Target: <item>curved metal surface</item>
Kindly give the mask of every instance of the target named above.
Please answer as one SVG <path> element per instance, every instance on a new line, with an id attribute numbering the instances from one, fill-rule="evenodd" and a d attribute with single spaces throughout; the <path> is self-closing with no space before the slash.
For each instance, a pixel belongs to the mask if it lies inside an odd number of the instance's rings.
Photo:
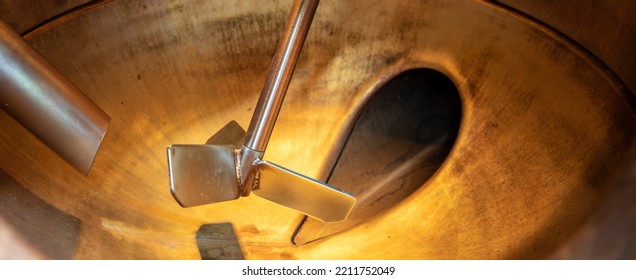
<path id="1" fill-rule="evenodd" d="M 1 113 L 0 168 L 35 195 L 83 221 L 74 257 L 79 259 L 104 258 L 200 258 L 194 236 L 201 224 L 231 222 L 246 259 L 368 259 L 455 259 L 540 258 L 549 255 L 595 211 L 632 142 L 636 128 L 632 111 L 622 99 L 621 85 L 584 52 L 545 27 L 487 3 L 472 1 L 401 1 L 393 3 L 362 1 L 322 1 L 300 58 L 269 145 L 266 161 L 285 162 L 288 168 L 315 178 L 324 179 L 360 106 L 383 81 L 405 70 L 424 67 L 439 70 L 455 82 L 462 98 L 462 121 L 458 138 L 448 158 L 433 177 L 403 201 L 374 218 L 337 235 L 304 246 L 294 247 L 289 240 L 302 216 L 263 200 L 249 198 L 190 209 L 181 209 L 166 189 L 165 147 L 171 143 L 202 143 L 231 118 L 243 125 L 248 123 L 271 57 L 289 7 L 289 1 L 242 1 L 230 4 L 211 1 L 130 1 L 120 0 L 54 23 L 27 36 L 31 44 L 112 116 L 110 128 L 88 178 L 75 173 L 44 148 L 13 148 L 36 141 Z"/>
<path id="2" fill-rule="evenodd" d="M 636 75 L 632 74 L 636 71 L 636 60 L 624 58 L 635 55 L 632 46 L 636 44 L 636 21 L 632 18 L 636 11 L 636 2 L 631 1 L 615 0 L 595 1 L 583 3 L 575 0 L 555 1 L 540 0 L 536 1 L 510 0 L 498 0 L 498 2 L 511 7 L 553 27 L 574 40 L 598 57 L 622 79 L 631 92 L 632 106 L 636 103 Z M 585 19 L 584 24 L 580 19 Z"/>
<path id="3" fill-rule="evenodd" d="M 260 152 L 264 152 L 272 132 L 295 68 L 319 2 L 318 0 L 299 0 L 293 2 L 289 17 L 281 38 L 276 52 L 274 55 L 265 83 L 248 129 L 244 146 L 252 150 Z"/>
<path id="4" fill-rule="evenodd" d="M 242 187 L 244 196 L 250 193 L 251 189 L 258 187 L 255 160 L 262 159 L 277 119 L 304 43 L 308 33 L 319 2 L 318 0 L 295 0 L 292 4 L 288 18 L 285 22 L 285 27 L 271 62 L 264 85 L 255 108 L 245 136 L 245 141 L 240 149 L 239 158 L 237 165 L 238 176 Z"/>
<path id="5" fill-rule="evenodd" d="M 0 83 L 2 87 L 0 91 L 0 106 L 6 112 L 79 171 L 84 174 L 88 173 L 106 131 L 110 119 L 107 114 L 103 111 L 57 70 L 43 57 L 23 40 L 10 26 L 0 20 Z"/>
<path id="6" fill-rule="evenodd" d="M 343 221 L 335 223 L 324 223 L 308 217 L 302 223 L 293 238 L 295 245 L 301 245 L 346 230 L 362 222 L 370 220 L 376 215 L 393 207 L 417 190 L 434 175 L 437 170 L 446 159 L 456 139 L 461 118 L 461 102 L 455 85 L 441 73 L 430 69 L 414 69 L 398 74 L 380 87 L 366 103 L 359 114 L 334 167 L 326 182 L 356 195 L 356 203 L 348 218 Z"/>
<path id="7" fill-rule="evenodd" d="M 0 18 L 9 24 L 17 33 L 22 34 L 55 17 L 59 14 L 69 11 L 91 2 L 90 0 L 76 0 L 54 1 L 22 0 L 17 1 L 13 0 L 0 0 Z"/>

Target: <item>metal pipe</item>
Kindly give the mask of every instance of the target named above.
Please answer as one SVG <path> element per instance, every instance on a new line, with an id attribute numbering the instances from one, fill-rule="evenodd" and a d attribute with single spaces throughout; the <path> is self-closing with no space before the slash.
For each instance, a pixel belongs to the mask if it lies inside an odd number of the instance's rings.
<path id="1" fill-rule="evenodd" d="M 319 2 L 319 0 L 295 0 L 292 6 L 289 18 L 280 41 L 276 52 L 271 63 L 266 81 L 261 93 L 247 132 L 244 146 L 250 149 L 260 152 L 264 152 L 266 148 L 285 96 L 287 89 L 292 77 L 296 64 Z"/>
<path id="2" fill-rule="evenodd" d="M 0 19 L 0 107 L 18 122 L 75 168 L 86 175 L 90 169 L 91 165 L 103 138 L 110 120 L 109 116 L 105 113 L 27 43 L 8 25 Z"/>

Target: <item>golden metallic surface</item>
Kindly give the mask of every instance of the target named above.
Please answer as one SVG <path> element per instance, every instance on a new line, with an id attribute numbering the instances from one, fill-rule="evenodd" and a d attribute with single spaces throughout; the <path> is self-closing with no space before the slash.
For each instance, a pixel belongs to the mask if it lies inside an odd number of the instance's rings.
<path id="1" fill-rule="evenodd" d="M 57 15 L 72 9 L 77 8 L 92 1 L 88 0 L 74 0 L 52 1 L 28 0 L 0 0 L 0 19 L 5 21 L 14 29 L 19 33 L 27 32 L 44 22 L 53 18 Z"/>
<path id="2" fill-rule="evenodd" d="M 296 212 L 255 197 L 183 210 L 170 196 L 164 148 L 171 143 L 202 143 L 233 118 L 244 127 L 248 124 L 291 1 L 239 1 L 229 4 L 219 1 L 121 1 L 110 2 L 51 24 L 26 36 L 30 43 L 113 118 L 88 178 L 76 173 L 5 114 L 0 113 L 0 167 L 24 188 L 53 206 L 82 220 L 74 256 L 78 259 L 200 259 L 195 236 L 201 224 L 232 222 L 246 259 L 430 259 L 544 258 L 571 236 L 594 210 L 620 167 L 636 131 L 633 110 L 625 101 L 625 89 L 596 59 L 545 27 L 492 4 L 473 1 L 321 1 L 264 158 L 314 178 L 324 180 L 361 105 L 385 80 L 407 69 L 426 67 L 438 70 L 455 82 L 462 98 L 462 122 L 455 146 L 437 173 L 404 201 L 375 217 L 337 235 L 295 248 L 290 238 L 303 217 Z"/>
<path id="3" fill-rule="evenodd" d="M 585 2 L 570 0 L 555 1 L 545 0 L 526 1 L 520 0 L 497 0 L 500 2 L 551 26 L 576 41 L 600 59 L 623 80 L 632 93 L 636 91 L 636 60 L 624 58 L 634 56 L 634 50 L 632 46 L 636 45 L 636 21 L 633 16 L 636 12 L 636 1 L 614 0 L 592 1 Z"/>

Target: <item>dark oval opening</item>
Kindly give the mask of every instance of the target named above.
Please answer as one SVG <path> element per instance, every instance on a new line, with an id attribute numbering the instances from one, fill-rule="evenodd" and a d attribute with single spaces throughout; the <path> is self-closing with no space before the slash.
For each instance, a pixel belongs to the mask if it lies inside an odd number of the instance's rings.
<path id="1" fill-rule="evenodd" d="M 324 223 L 309 217 L 305 218 L 292 238 L 295 244 L 304 244 L 341 231 L 356 225 L 393 206 L 422 186 L 438 169 L 447 157 L 457 137 L 460 125 L 462 108 L 458 90 L 450 79 L 436 70 L 419 68 L 408 70 L 399 74 L 387 82 L 372 95 L 361 110 L 326 183 L 355 194 L 357 202 L 349 217 L 345 221 L 334 223 Z"/>

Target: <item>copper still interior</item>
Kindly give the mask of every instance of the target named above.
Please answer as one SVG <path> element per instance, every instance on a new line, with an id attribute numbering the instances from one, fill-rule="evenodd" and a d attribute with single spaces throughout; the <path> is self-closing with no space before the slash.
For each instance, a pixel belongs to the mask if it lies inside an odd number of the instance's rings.
<path id="1" fill-rule="evenodd" d="M 89 174 L 85 178 L 2 111 L 0 115 L 0 229 L 0 256 L 7 258 L 118 259 L 201 259 L 197 237 L 204 233 L 229 237 L 211 245 L 224 255 L 249 259 L 482 259 L 587 258 L 636 258 L 636 246 L 632 237 L 616 254 L 586 254 L 595 246 L 576 242 L 597 229 L 589 221 L 608 221 L 597 213 L 620 211 L 628 226 L 609 234 L 614 240 L 634 234 L 634 207 L 612 195 L 619 184 L 622 197 L 634 197 L 634 185 L 620 181 L 631 153 L 636 126 L 633 102 L 633 62 L 615 59 L 609 47 L 598 48 L 541 21 L 504 4 L 478 1 L 321 1 L 277 122 L 265 158 L 322 181 L 327 179 L 359 114 L 376 91 L 399 74 L 412 69 L 432 69 L 446 76 L 456 87 L 462 110 L 457 136 L 445 158 L 431 176 L 397 202 L 340 232 L 301 245 L 293 240 L 305 216 L 254 196 L 195 208 L 181 208 L 171 196 L 168 186 L 165 147 L 174 143 L 202 143 L 232 119 L 245 127 L 251 116 L 291 1 L 148 1 L 114 0 L 76 3 L 76 7 L 32 29 L 16 25 L 26 40 L 109 115 L 112 120 Z M 208 224 L 231 225 L 218 232 L 201 227 Z"/>

